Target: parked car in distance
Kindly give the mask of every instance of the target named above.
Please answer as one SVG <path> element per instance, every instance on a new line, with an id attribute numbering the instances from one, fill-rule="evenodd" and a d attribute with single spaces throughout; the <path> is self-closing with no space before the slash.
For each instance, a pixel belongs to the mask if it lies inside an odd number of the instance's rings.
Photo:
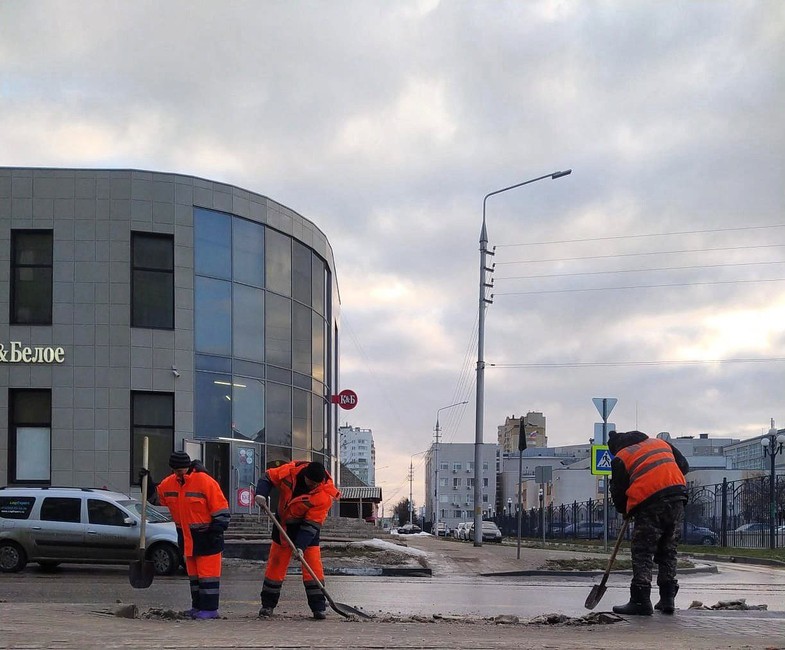
<path id="1" fill-rule="evenodd" d="M 51 569 L 62 563 L 129 564 L 138 559 L 139 527 L 141 520 L 141 503 L 124 494 L 96 488 L 2 487 L 0 491 L 0 572 L 17 572 L 23 570 L 28 562 L 36 562 L 43 567 Z M 152 562 L 157 575 L 170 575 L 176 572 L 182 560 L 178 547 L 176 527 L 169 517 L 150 507 L 146 514 L 146 558 Z"/>
<path id="2" fill-rule="evenodd" d="M 450 529 L 445 522 L 441 521 L 437 523 L 436 532 L 437 536 L 443 536 L 445 537 L 450 535 Z"/>
<path id="3" fill-rule="evenodd" d="M 769 531 L 769 525 L 764 523 L 756 522 L 744 524 L 736 528 L 734 532 L 741 533 L 752 533 L 765 531 Z"/>
<path id="4" fill-rule="evenodd" d="M 488 541 L 501 543 L 502 539 L 502 534 L 495 522 L 489 521 L 483 521 L 481 531 L 482 541 Z M 475 529 L 474 524 L 472 521 L 466 532 L 468 540 L 473 540 L 475 536 Z"/>
<path id="5" fill-rule="evenodd" d="M 456 526 L 453 531 L 453 536 L 460 540 L 468 540 L 467 533 L 468 527 L 471 525 L 470 522 L 459 522 Z"/>
<path id="6" fill-rule="evenodd" d="M 573 537 L 585 539 L 602 539 L 604 536 L 604 526 L 602 522 L 592 522 L 591 524 L 586 522 L 575 524 L 568 524 L 563 530 L 564 537 Z"/>
<path id="7" fill-rule="evenodd" d="M 706 527 L 697 526 L 689 522 L 685 524 L 685 529 L 684 536 L 682 540 L 683 543 L 693 545 L 716 545 L 720 539 L 714 531 Z"/>
<path id="8" fill-rule="evenodd" d="M 419 526 L 412 524 L 406 524 L 403 526 L 398 528 L 398 534 L 414 534 L 419 533 L 423 530 Z"/>

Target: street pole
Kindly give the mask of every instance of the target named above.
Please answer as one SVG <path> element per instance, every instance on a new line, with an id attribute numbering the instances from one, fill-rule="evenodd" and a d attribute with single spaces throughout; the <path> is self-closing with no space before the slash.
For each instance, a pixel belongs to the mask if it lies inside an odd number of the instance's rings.
<path id="1" fill-rule="evenodd" d="M 509 186 L 486 194 L 483 200 L 483 213 L 482 224 L 479 242 L 480 246 L 478 331 L 478 354 L 476 370 L 477 375 L 476 388 L 475 439 L 474 459 L 475 467 L 474 504 L 474 547 L 482 546 L 482 452 L 483 438 L 484 398 L 484 373 L 485 367 L 484 354 L 485 314 L 487 306 L 493 300 L 486 297 L 487 289 L 493 286 L 487 279 L 486 273 L 494 271 L 487 266 L 487 256 L 495 254 L 487 248 L 488 241 L 486 223 L 486 204 L 489 197 L 547 178 L 556 179 L 570 174 L 572 169 L 559 171 Z"/>
<path id="2" fill-rule="evenodd" d="M 438 452 L 440 432 L 439 417 L 440 412 L 457 406 L 467 404 L 468 400 L 453 404 L 437 409 L 436 415 L 435 438 L 434 458 L 435 468 L 435 500 L 436 502 L 434 511 L 435 515 L 434 528 L 433 534 L 438 538 L 438 528 L 440 512 L 439 499 L 439 475 Z M 446 538 L 446 530 L 445 535 Z"/>
<path id="3" fill-rule="evenodd" d="M 608 530 L 609 508 L 608 498 L 609 496 L 609 476 L 605 475 L 603 478 L 604 522 L 603 528 L 604 530 L 604 550 L 607 551 L 608 547 Z M 602 413 L 603 424 L 602 429 L 603 445 L 607 445 L 607 440 L 608 436 L 607 427 L 608 414 L 607 409 L 607 400 L 603 398 L 603 415 Z"/>
<path id="4" fill-rule="evenodd" d="M 409 496 L 409 524 L 413 524 L 413 496 L 412 491 L 413 469 L 413 459 L 410 459 L 409 483 L 410 487 Z"/>
<path id="5" fill-rule="evenodd" d="M 522 521 L 522 503 L 521 505 L 522 491 L 521 487 L 522 481 L 522 456 L 523 452 L 526 448 L 525 423 L 525 417 L 521 417 L 519 425 L 518 451 L 519 459 L 518 467 L 517 498 L 518 511 L 517 512 L 517 549 L 516 558 L 520 559 Z"/>
<path id="6" fill-rule="evenodd" d="M 776 471 L 776 454 L 783 453 L 783 446 L 785 446 L 785 432 L 781 433 L 776 429 L 773 418 L 772 418 L 769 432 L 761 438 L 761 442 L 764 452 L 764 457 L 769 454 L 770 460 L 770 474 L 769 497 L 770 511 L 769 515 L 770 541 L 770 547 L 773 551 L 776 546 Z"/>

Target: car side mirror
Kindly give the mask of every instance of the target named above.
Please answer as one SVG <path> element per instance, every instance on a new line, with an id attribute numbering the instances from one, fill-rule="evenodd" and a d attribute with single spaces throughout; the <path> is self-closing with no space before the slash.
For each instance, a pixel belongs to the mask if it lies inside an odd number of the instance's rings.
<path id="1" fill-rule="evenodd" d="M 126 517 L 124 520 L 124 524 L 132 527 L 137 525 L 137 521 L 134 518 L 130 517 Z"/>

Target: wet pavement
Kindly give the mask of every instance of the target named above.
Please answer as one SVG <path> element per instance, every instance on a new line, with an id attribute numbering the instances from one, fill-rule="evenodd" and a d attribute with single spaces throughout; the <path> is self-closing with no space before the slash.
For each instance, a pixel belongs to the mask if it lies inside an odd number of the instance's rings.
<path id="1" fill-rule="evenodd" d="M 555 612 L 577 619 L 589 613 L 582 605 L 597 577 L 487 575 L 541 568 L 547 558 L 582 555 L 568 551 L 549 549 L 524 549 L 518 561 L 515 546 L 474 545 L 420 537 L 406 542 L 427 552 L 433 576 L 414 578 L 355 576 L 328 577 L 327 585 L 333 598 L 377 615 L 371 622 L 349 622 L 332 613 L 326 622 L 310 620 L 299 576 L 288 576 L 275 617 L 269 621 L 256 620 L 262 563 L 227 562 L 222 581 L 222 620 L 208 622 L 117 619 L 106 614 L 119 601 L 136 604 L 142 612 L 157 607 L 186 608 L 189 588 L 185 577 L 157 578 L 149 589 L 133 590 L 128 583 L 126 567 L 65 567 L 50 575 L 32 567 L 21 574 L 0 575 L 0 647 L 121 647 L 334 648 L 339 646 L 365 648 L 470 648 L 535 647 L 631 649 L 656 646 L 662 648 L 785 648 L 785 571 L 758 566 L 718 565 L 718 573 L 682 574 L 677 615 L 634 618 L 611 625 L 566 626 L 524 625 L 535 616 Z M 741 596 L 750 604 L 768 604 L 769 612 L 699 611 L 685 609 L 693 599 L 709 604 Z M 629 576 L 612 575 L 607 592 L 595 611 L 609 611 L 612 605 L 627 601 Z M 505 614 L 518 617 L 519 624 L 495 625 L 492 618 Z"/>

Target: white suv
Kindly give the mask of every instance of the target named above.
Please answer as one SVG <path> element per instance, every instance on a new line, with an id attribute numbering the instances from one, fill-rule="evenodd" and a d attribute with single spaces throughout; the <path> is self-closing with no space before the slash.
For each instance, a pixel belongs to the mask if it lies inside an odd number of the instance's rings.
<path id="1" fill-rule="evenodd" d="M 17 572 L 23 570 L 28 561 L 36 562 L 45 568 L 53 568 L 62 563 L 128 564 L 138 559 L 139 529 L 142 503 L 124 494 L 95 488 L 1 487 L 0 492 L 0 572 Z M 157 575 L 170 575 L 176 572 L 181 563 L 175 525 L 168 516 L 148 507 L 146 531 L 146 558 L 152 561 Z"/>

